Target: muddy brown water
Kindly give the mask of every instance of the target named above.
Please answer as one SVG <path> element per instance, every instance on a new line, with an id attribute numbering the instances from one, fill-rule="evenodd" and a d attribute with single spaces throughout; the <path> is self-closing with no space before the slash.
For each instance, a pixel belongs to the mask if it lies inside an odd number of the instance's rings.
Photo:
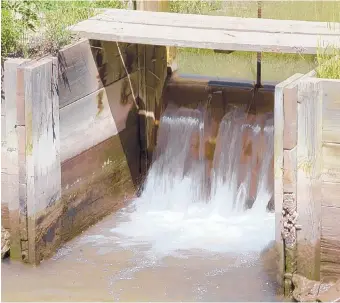
<path id="1" fill-rule="evenodd" d="M 143 246 L 123 247 L 120 237 L 113 237 L 110 230 L 116 223 L 116 215 L 112 215 L 89 229 L 77 238 L 63 246 L 53 258 L 42 262 L 40 266 L 34 267 L 11 261 L 7 259 L 2 262 L 2 301 L 282 301 L 281 297 L 277 295 L 277 286 L 275 282 L 275 255 L 272 248 L 261 254 L 251 253 L 237 255 L 229 254 L 219 254 L 206 251 L 186 251 L 179 255 L 158 257 L 151 252 L 147 245 Z"/>

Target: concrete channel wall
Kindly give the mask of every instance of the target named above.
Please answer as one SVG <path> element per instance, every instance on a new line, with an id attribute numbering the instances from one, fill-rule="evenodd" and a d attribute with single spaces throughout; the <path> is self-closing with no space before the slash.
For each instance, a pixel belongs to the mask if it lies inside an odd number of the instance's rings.
<path id="1" fill-rule="evenodd" d="M 150 136 L 154 135 L 154 121 L 160 114 L 161 94 L 167 72 L 165 47 L 119 44 L 109 42 L 83 40 L 60 51 L 57 58 L 47 57 L 36 60 L 8 59 L 5 63 L 4 76 L 5 98 L 3 113 L 6 129 L 6 146 L 3 152 L 3 177 L 2 206 L 8 205 L 11 236 L 11 257 L 35 264 L 54 253 L 59 246 L 99 220 L 106 215 L 120 208 L 124 203 L 135 195 L 148 162 L 148 155 L 152 149 L 152 140 Z M 4 220 L 9 217 L 5 212 L 1 212 Z M 145 166 L 143 172 L 142 162 Z"/>
<path id="2" fill-rule="evenodd" d="M 297 273 L 313 280 L 332 280 L 340 277 L 340 211 L 340 197 L 339 193 L 340 165 L 340 80 L 332 80 L 316 78 L 314 70 L 306 75 L 297 74 L 276 86 L 275 97 L 275 140 L 274 153 L 276 228 L 276 238 L 280 254 L 279 263 L 280 270 L 279 277 L 283 283 L 283 273 Z M 284 280 L 285 290 L 287 296 L 291 288 L 291 282 L 288 278 Z"/>

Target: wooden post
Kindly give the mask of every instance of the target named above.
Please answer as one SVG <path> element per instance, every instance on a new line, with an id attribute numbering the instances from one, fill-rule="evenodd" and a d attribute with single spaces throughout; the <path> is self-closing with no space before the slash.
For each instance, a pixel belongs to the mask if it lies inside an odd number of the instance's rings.
<path id="1" fill-rule="evenodd" d="M 142 177 L 144 177 L 151 162 L 152 154 L 156 139 L 156 121 L 158 120 L 162 110 L 162 105 L 161 98 L 164 84 L 167 74 L 167 52 L 166 47 L 162 46 L 146 45 L 138 45 L 138 58 L 139 80 L 139 103 L 140 127 L 141 149 L 141 171 Z M 137 10 L 160 11 L 168 10 L 168 0 L 155 1 L 141 0 L 136 3 Z"/>
<path id="2" fill-rule="evenodd" d="M 6 114 L 6 121 L 5 125 L 6 129 L 6 159 L 1 159 L 7 163 L 5 163 L 6 167 L 6 179 L 7 183 L 2 187 L 2 194 L 7 201 L 8 205 L 11 239 L 11 253 L 10 255 L 12 259 L 21 259 L 22 257 L 21 243 L 20 220 L 19 187 L 19 157 L 18 134 L 22 126 L 18 116 L 17 99 L 21 97 L 18 92 L 19 88 L 17 84 L 17 80 L 18 68 L 28 62 L 30 60 L 20 59 L 9 59 L 5 61 L 4 68 L 4 83 L 5 103 L 4 110 Z"/>
<path id="3" fill-rule="evenodd" d="M 322 191 L 321 242 L 321 252 L 320 279 L 337 279 L 340 275 L 340 182 L 340 97 L 340 80 L 326 79 L 320 79 L 322 91 L 322 104 L 323 108 L 322 125 L 322 153 L 323 161 L 322 184 Z"/>
<path id="4" fill-rule="evenodd" d="M 17 112 L 19 128 L 18 133 L 19 173 L 19 190 L 20 230 L 23 235 L 20 237 L 28 237 L 21 240 L 22 257 L 24 261 L 34 264 L 39 263 L 40 258 L 36 251 L 36 244 L 39 237 L 44 236 L 37 233 L 36 226 L 36 218 L 45 212 L 47 208 L 52 206 L 60 199 L 61 193 L 61 174 L 60 157 L 59 126 L 59 100 L 56 89 L 58 70 L 58 63 L 56 58 L 46 58 L 31 63 L 26 66 L 19 68 L 17 81 L 19 93 L 17 100 Z"/>
<path id="5" fill-rule="evenodd" d="M 284 274 L 286 270 L 285 249 L 283 234 L 283 225 L 284 217 L 282 213 L 284 206 L 284 200 L 295 202 L 294 198 L 292 198 L 291 192 L 286 192 L 285 189 L 287 186 L 284 181 L 284 157 L 285 139 L 289 131 L 290 124 L 284 122 L 289 119 L 287 110 L 289 101 L 283 93 L 287 92 L 287 87 L 292 86 L 294 82 L 300 78 L 303 74 L 296 74 L 275 86 L 274 119 L 274 134 L 275 138 L 274 143 L 274 198 L 275 204 L 276 244 L 279 256 L 278 261 L 278 281 L 282 288 L 282 291 L 290 287 L 284 287 Z M 292 112 L 290 119 L 294 118 L 293 114 Z M 289 163 L 285 162 L 287 166 Z"/>
<path id="6" fill-rule="evenodd" d="M 322 197 L 321 193 L 322 187 L 321 177 L 322 169 L 322 155 L 323 151 L 322 146 L 322 104 L 321 87 L 318 78 L 308 78 L 299 81 L 298 92 L 298 115 L 297 154 L 297 201 L 298 223 L 301 224 L 301 229 L 297 233 L 297 273 L 303 275 L 309 279 L 315 280 L 319 280 L 320 276 L 320 247 L 321 225 L 320 227 Z"/>

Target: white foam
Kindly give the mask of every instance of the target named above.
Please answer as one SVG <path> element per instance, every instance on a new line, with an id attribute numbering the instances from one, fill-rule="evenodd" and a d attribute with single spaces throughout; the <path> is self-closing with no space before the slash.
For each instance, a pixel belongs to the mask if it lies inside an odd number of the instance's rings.
<path id="1" fill-rule="evenodd" d="M 260 125 L 247 125 L 245 119 L 245 113 L 239 110 L 227 114 L 221 122 L 215 152 L 211 194 L 208 199 L 204 189 L 207 184 L 205 178 L 205 163 L 202 155 L 204 115 L 197 111 L 192 111 L 172 108 L 162 117 L 158 137 L 158 145 L 155 153 L 156 157 L 149 173 L 142 196 L 134 201 L 135 210 L 131 212 L 125 211 L 121 222 L 111 231 L 125 240 L 119 243 L 124 246 L 146 244 L 156 253 L 167 254 L 182 250 L 204 250 L 221 253 L 226 252 L 258 252 L 265 248 L 275 237 L 274 214 L 266 211 L 266 207 L 272 195 L 272 190 L 268 184 L 268 178 L 262 175 L 267 174 L 270 161 L 272 157 L 273 149 L 269 148 L 266 152 L 262 166 L 260 180 L 261 184 L 257 191 L 256 206 L 252 209 L 245 210 L 245 202 L 249 199 L 250 173 L 256 159 L 254 155 L 246 174 L 245 179 L 240 181 L 240 170 L 239 159 L 241 152 L 243 131 L 250 131 L 253 137 L 253 144 L 256 144 L 257 137 L 260 131 Z M 191 148 L 195 138 L 199 140 L 199 159 L 192 159 Z M 266 133 L 268 145 L 272 144 L 273 133 L 270 131 Z"/>
<path id="2" fill-rule="evenodd" d="M 121 223 L 111 231 L 125 237 L 124 245 L 132 245 L 149 244 L 156 253 L 167 254 L 180 250 L 187 250 L 198 249 L 221 253 L 228 252 L 242 253 L 251 251 L 255 252 L 259 252 L 267 246 L 269 242 L 275 239 L 274 220 L 274 214 L 270 213 L 266 213 L 258 214 L 251 210 L 242 213 L 238 213 L 228 216 L 222 216 L 213 213 L 207 216 L 209 212 L 209 207 L 202 205 L 189 207 L 187 216 L 183 212 L 163 211 L 134 212 L 130 214 L 129 221 Z"/>

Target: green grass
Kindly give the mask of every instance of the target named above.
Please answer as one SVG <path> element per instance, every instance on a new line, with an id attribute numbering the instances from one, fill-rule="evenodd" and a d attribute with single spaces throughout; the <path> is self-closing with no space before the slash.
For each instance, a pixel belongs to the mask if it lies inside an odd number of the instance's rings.
<path id="1" fill-rule="evenodd" d="M 32 14 L 43 14 L 45 18 L 41 21 L 39 17 L 31 22 L 39 38 L 37 42 L 33 45 L 27 43 L 23 37 L 33 33 L 32 29 L 23 22 L 14 18 L 13 13 L 5 4 L 10 2 L 5 0 L 2 3 L 2 56 L 16 56 L 31 57 L 38 56 L 48 53 L 54 53 L 62 47 L 72 42 L 75 38 L 66 28 L 71 25 L 94 15 L 98 8 L 124 8 L 120 0 L 72 1 L 46 0 L 42 1 L 34 0 L 28 1 L 33 8 Z M 216 54 L 213 50 L 184 48 L 178 48 L 178 54 L 179 66 L 182 72 L 191 73 L 244 77 L 255 79 L 256 54 L 249 52 L 235 52 L 231 54 Z M 262 1 L 262 18 L 294 20 L 340 22 L 340 1 Z M 323 77 L 338 77 L 339 67 L 338 62 L 329 63 L 330 57 L 320 52 L 317 56 L 303 55 L 266 53 L 262 54 L 264 78 L 281 80 L 279 78 L 295 72 L 306 72 L 306 69 L 311 69 L 319 65 L 318 73 Z M 248 1 L 192 0 L 188 1 L 178 0 L 170 0 L 169 6 L 170 12 L 247 17 L 257 18 L 257 1 Z M 39 37 L 39 30 L 43 26 L 44 32 Z M 13 2 L 25 2 L 19 0 Z"/>
<path id="2" fill-rule="evenodd" d="M 340 1 L 262 1 L 262 18 L 273 19 L 296 20 L 329 22 L 334 21 L 340 21 Z M 170 5 L 170 11 L 180 13 L 204 14 L 213 15 L 222 15 L 240 17 L 248 17 L 257 18 L 257 1 L 220 1 L 216 0 L 208 1 L 199 0 L 193 1 L 171 0 Z"/>
<path id="3" fill-rule="evenodd" d="M 256 54 L 249 52 L 235 52 L 231 54 L 216 54 L 213 50 L 185 48 L 180 48 L 178 51 L 178 62 L 180 70 L 185 73 L 190 73 L 251 79 L 256 80 Z M 318 21 L 325 22 L 340 22 L 340 1 L 262 1 L 262 18 L 290 20 Z M 264 80 L 270 80 L 279 81 L 284 79 L 297 72 L 305 73 L 319 65 L 330 59 L 329 56 L 318 54 L 318 56 L 293 54 L 262 53 L 262 72 Z M 248 17 L 257 18 L 257 1 L 189 1 L 175 0 L 170 3 L 170 9 L 172 12 L 214 15 L 222 15 L 240 17 Z M 320 69 L 320 73 L 325 73 L 325 70 L 332 75 L 336 75 L 337 65 L 333 63 L 333 67 L 325 65 Z"/>
<path id="4" fill-rule="evenodd" d="M 340 50 L 338 49 L 332 48 L 329 54 L 328 52 L 326 55 L 324 51 L 319 51 L 317 55 L 317 58 L 318 66 L 316 69 L 317 73 L 317 77 L 321 78 L 334 79 L 340 79 Z"/>
<path id="5" fill-rule="evenodd" d="M 1 32 L 2 40 L 2 49 L 1 53 L 2 57 L 10 56 L 33 57 L 42 55 L 48 53 L 54 53 L 62 47 L 70 43 L 74 40 L 74 36 L 67 30 L 67 27 L 94 15 L 99 8 L 123 8 L 123 3 L 118 0 L 75 1 L 66 1 L 52 0 L 46 1 L 32 0 L 28 1 L 16 0 L 15 1 L 3 0 L 1 4 L 2 8 L 2 28 Z M 30 27 L 22 21 L 15 18 L 15 14 L 18 10 L 9 5 L 15 3 L 20 6 L 24 16 L 29 11 L 28 20 L 36 19 Z M 29 43 L 25 37 L 34 35 L 34 32 L 36 36 L 35 43 Z"/>

